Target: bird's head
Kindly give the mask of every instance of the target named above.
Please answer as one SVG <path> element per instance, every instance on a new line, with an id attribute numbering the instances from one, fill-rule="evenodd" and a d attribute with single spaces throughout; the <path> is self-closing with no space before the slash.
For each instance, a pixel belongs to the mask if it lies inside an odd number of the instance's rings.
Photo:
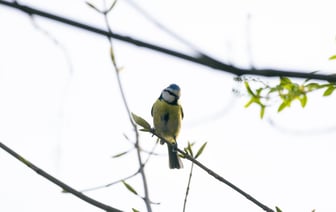
<path id="1" fill-rule="evenodd" d="M 161 98 L 165 101 L 169 103 L 177 103 L 180 97 L 181 93 L 180 88 L 179 86 L 175 84 L 172 84 L 170 85 L 162 91 L 161 96 Z"/>

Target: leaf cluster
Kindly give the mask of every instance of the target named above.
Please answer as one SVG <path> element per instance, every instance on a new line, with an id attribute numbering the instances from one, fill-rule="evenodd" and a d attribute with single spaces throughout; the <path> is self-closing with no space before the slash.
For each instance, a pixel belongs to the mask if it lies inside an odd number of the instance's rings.
<path id="1" fill-rule="evenodd" d="M 207 142 L 203 143 L 201 147 L 197 150 L 196 154 L 194 156 L 194 152 L 192 148 L 193 147 L 195 143 L 191 143 L 189 141 L 187 147 L 184 148 L 185 153 L 196 159 L 202 154 L 207 144 Z M 185 155 L 180 155 L 180 157 L 185 158 Z"/>
<path id="2" fill-rule="evenodd" d="M 313 91 L 324 89 L 323 96 L 327 96 L 331 95 L 336 88 L 336 83 L 332 82 L 321 84 L 323 83 L 312 82 L 308 79 L 300 84 L 291 80 L 287 77 L 280 77 L 279 83 L 273 86 L 268 85 L 264 85 L 257 88 L 253 89 L 248 80 L 244 80 L 244 84 L 250 99 L 245 105 L 246 108 L 252 104 L 256 104 L 260 106 L 260 117 L 263 118 L 267 104 L 271 98 L 278 98 L 280 101 L 277 111 L 280 112 L 284 110 L 285 108 L 289 108 L 294 101 L 298 101 L 303 109 L 306 105 L 308 100 L 308 94 Z"/>

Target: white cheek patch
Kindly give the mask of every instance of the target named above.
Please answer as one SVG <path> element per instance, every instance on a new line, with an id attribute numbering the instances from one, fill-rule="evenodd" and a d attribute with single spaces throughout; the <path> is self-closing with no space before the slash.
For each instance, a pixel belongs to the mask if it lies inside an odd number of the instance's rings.
<path id="1" fill-rule="evenodd" d="M 167 102 L 171 103 L 175 101 L 176 99 L 176 97 L 170 94 L 168 93 L 170 92 L 164 91 L 162 93 L 162 98 Z"/>

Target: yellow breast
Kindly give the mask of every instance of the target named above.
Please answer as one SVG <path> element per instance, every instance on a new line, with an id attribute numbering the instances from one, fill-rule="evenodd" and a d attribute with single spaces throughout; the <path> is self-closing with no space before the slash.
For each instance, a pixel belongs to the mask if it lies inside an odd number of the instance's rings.
<path id="1" fill-rule="evenodd" d="M 181 121 L 183 117 L 183 113 L 182 108 L 179 104 L 169 104 L 162 100 L 158 99 L 154 104 L 152 108 L 152 113 L 155 131 L 160 135 L 170 142 L 176 142 L 176 139 L 180 131 L 181 127 Z"/>

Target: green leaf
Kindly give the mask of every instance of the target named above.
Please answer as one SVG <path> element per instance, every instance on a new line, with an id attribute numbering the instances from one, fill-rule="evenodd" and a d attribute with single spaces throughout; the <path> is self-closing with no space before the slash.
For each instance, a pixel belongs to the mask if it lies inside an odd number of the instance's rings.
<path id="1" fill-rule="evenodd" d="M 246 108 L 250 106 L 251 104 L 255 102 L 255 97 L 253 97 L 243 106 Z"/>
<path id="2" fill-rule="evenodd" d="M 138 194 L 134 188 L 123 180 L 122 182 L 127 189 L 131 192 L 136 195 L 138 195 Z"/>
<path id="3" fill-rule="evenodd" d="M 336 87 L 335 87 L 332 85 L 328 86 L 328 87 L 323 94 L 323 96 L 327 96 L 331 95 L 336 88 Z"/>
<path id="4" fill-rule="evenodd" d="M 245 86 L 247 90 L 248 94 L 254 97 L 255 97 L 255 95 L 250 87 L 249 83 L 246 81 L 244 81 Z"/>
<path id="5" fill-rule="evenodd" d="M 310 83 L 304 86 L 309 90 L 307 91 L 311 91 L 321 88 L 321 87 L 322 86 L 317 83 Z"/>
<path id="6" fill-rule="evenodd" d="M 271 89 L 270 87 L 268 94 L 270 94 L 279 90 L 279 88 L 277 87 L 272 87 Z"/>
<path id="7" fill-rule="evenodd" d="M 114 51 L 112 47 L 110 47 L 110 56 L 113 63 L 114 65 L 116 63 Z"/>
<path id="8" fill-rule="evenodd" d="M 91 3 L 87 1 L 85 3 L 90 7 L 100 13 L 102 12 L 96 7 L 96 6 Z"/>
<path id="9" fill-rule="evenodd" d="M 263 119 L 265 111 L 265 108 L 267 108 L 263 105 L 261 105 L 260 116 L 261 119 Z"/>
<path id="10" fill-rule="evenodd" d="M 193 153 L 192 149 L 193 143 L 192 145 L 189 141 L 188 143 L 188 145 L 187 149 L 190 155 L 193 157 Z"/>
<path id="11" fill-rule="evenodd" d="M 150 131 L 151 127 L 149 123 L 141 117 L 136 115 L 133 113 L 131 113 L 133 119 L 137 124 L 141 126 L 146 130 Z"/>
<path id="12" fill-rule="evenodd" d="M 299 98 L 302 108 L 304 108 L 306 106 L 307 100 L 308 99 L 306 94 L 304 94 Z"/>
<path id="13" fill-rule="evenodd" d="M 147 132 L 152 132 L 151 129 L 139 129 L 140 131 Z"/>
<path id="14" fill-rule="evenodd" d="M 282 212 L 282 210 L 278 207 L 276 205 L 276 212 Z"/>
<path id="15" fill-rule="evenodd" d="M 186 158 L 186 155 L 184 154 L 180 154 L 179 152 L 178 156 L 181 158 Z M 185 151 L 187 150 L 185 149 L 184 149 Z"/>
<path id="16" fill-rule="evenodd" d="M 193 157 L 193 154 L 192 147 L 195 143 L 194 142 L 192 143 L 188 142 L 188 143 L 187 147 L 184 147 L 184 151 L 189 155 Z M 186 158 L 182 155 L 179 155 L 183 158 Z"/>
<path id="17" fill-rule="evenodd" d="M 290 101 L 286 101 L 288 100 L 284 101 L 283 102 L 278 108 L 278 112 L 281 112 L 284 108 L 289 107 L 290 103 Z"/>
<path id="18" fill-rule="evenodd" d="M 135 212 L 141 212 L 139 210 L 132 208 L 132 211 Z"/>
<path id="19" fill-rule="evenodd" d="M 122 156 L 128 153 L 130 151 L 124 151 L 126 152 L 122 152 L 112 156 L 112 158 L 117 158 Z"/>
<path id="20" fill-rule="evenodd" d="M 113 9 L 117 2 L 117 0 L 115 0 L 107 10 L 103 12 L 106 14 L 108 13 Z"/>
<path id="21" fill-rule="evenodd" d="M 292 84 L 291 80 L 287 77 L 280 77 L 280 83 L 283 84 Z"/>
<path id="22" fill-rule="evenodd" d="M 336 59 L 336 55 L 331 55 L 333 56 L 329 57 L 329 60 L 335 60 Z"/>
<path id="23" fill-rule="evenodd" d="M 259 98 L 261 94 L 261 93 L 264 89 L 263 88 L 259 88 L 256 90 L 256 94 Z"/>
<path id="24" fill-rule="evenodd" d="M 200 148 L 197 153 L 196 152 L 195 158 L 197 158 L 201 155 L 207 144 L 207 142 L 205 142 Z"/>

